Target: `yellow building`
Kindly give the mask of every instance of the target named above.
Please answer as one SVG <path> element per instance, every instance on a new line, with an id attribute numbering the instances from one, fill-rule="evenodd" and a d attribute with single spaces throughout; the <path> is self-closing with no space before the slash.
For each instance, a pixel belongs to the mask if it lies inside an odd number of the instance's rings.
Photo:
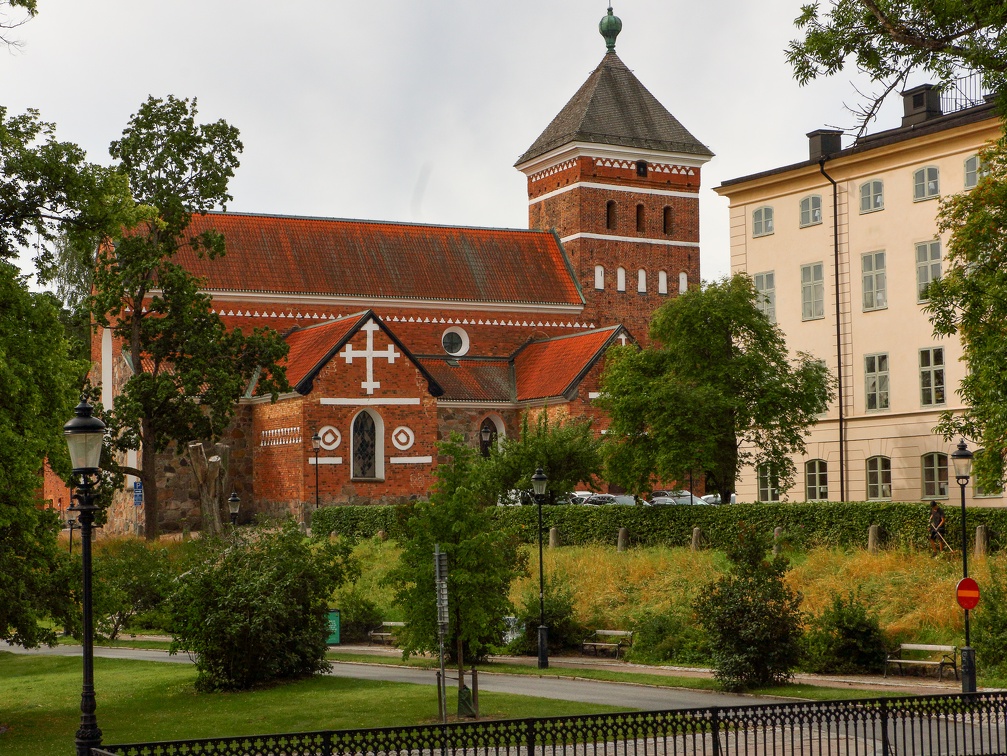
<path id="1" fill-rule="evenodd" d="M 939 197 L 970 190 L 981 171 L 976 152 L 999 134 L 1000 126 L 990 102 L 953 100 L 927 84 L 903 92 L 905 114 L 901 127 L 862 137 L 843 150 L 839 131 L 821 130 L 809 133 L 809 160 L 724 182 L 716 191 L 730 200 L 731 271 L 748 273 L 764 296 L 762 306 L 784 331 L 789 348 L 822 358 L 839 381 L 839 395 L 810 434 L 806 457 L 794 460 L 798 474 L 791 489 L 777 490 L 770 470 L 743 470 L 738 483 L 738 500 L 927 500 L 948 498 L 950 444 L 932 431 L 941 411 L 962 408 L 956 391 L 965 369 L 958 340 L 935 338 L 926 312 L 926 283 L 941 275 L 947 239 L 938 234 L 935 219 Z M 970 488 L 968 498 L 984 497 L 986 492 Z"/>

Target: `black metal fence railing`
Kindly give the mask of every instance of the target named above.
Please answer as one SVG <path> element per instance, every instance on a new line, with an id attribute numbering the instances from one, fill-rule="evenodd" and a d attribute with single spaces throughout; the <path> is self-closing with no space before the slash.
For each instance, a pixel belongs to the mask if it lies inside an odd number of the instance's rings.
<path id="1" fill-rule="evenodd" d="M 511 720 L 219 738 L 103 746 L 101 751 L 118 756 L 733 756 L 989 756 L 1007 753 L 1007 693 L 986 693 L 705 708 Z"/>
<path id="2" fill-rule="evenodd" d="M 942 113 L 948 114 L 979 105 L 985 101 L 985 96 L 992 93 L 991 89 L 986 86 L 981 73 L 976 72 L 967 74 L 951 81 L 941 93 L 940 97 Z"/>

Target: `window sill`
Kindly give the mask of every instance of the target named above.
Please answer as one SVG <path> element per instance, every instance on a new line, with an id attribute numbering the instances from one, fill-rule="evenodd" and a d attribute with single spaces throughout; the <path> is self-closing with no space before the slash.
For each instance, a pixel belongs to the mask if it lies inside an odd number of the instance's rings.
<path id="1" fill-rule="evenodd" d="M 802 322 L 811 322 L 819 320 L 825 320 L 824 314 L 819 316 L 807 317 L 802 317 Z"/>
<path id="2" fill-rule="evenodd" d="M 923 197 L 918 198 L 914 197 L 913 200 L 914 203 L 919 203 L 937 199 L 939 199 L 941 195 L 939 194 Z"/>
<path id="3" fill-rule="evenodd" d="M 761 238 L 774 235 L 775 232 L 771 231 L 770 232 L 766 232 L 758 234 L 752 234 L 753 239 L 757 238 Z"/>
<path id="4" fill-rule="evenodd" d="M 867 313 L 869 312 L 884 311 L 888 309 L 887 305 L 877 307 L 869 308 L 863 308 L 862 312 Z"/>
<path id="5" fill-rule="evenodd" d="M 354 482 L 377 483 L 381 483 L 385 482 L 385 478 L 363 477 L 351 477 L 350 481 Z"/>
<path id="6" fill-rule="evenodd" d="M 884 211 L 883 210 L 885 209 L 883 205 L 882 207 L 868 209 L 868 210 L 861 209 L 859 213 L 861 215 Z M 882 499 L 878 501 L 883 501 Z"/>
<path id="7" fill-rule="evenodd" d="M 813 227 L 818 225 L 822 225 L 823 221 L 816 221 L 811 223 L 803 224 L 799 224 L 799 228 L 803 229 L 804 228 L 808 228 Z"/>

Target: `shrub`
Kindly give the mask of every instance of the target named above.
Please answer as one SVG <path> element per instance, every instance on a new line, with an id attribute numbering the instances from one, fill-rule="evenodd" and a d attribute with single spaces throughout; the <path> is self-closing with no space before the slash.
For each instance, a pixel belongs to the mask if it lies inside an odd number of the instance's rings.
<path id="1" fill-rule="evenodd" d="M 782 683 L 789 679 L 801 656 L 801 630 L 800 595 L 793 592 L 783 580 L 790 564 L 782 555 L 767 560 L 771 539 L 769 534 L 741 523 L 737 541 L 725 551 L 730 563 L 729 571 L 711 584 L 710 588 L 694 602 L 693 608 L 710 638 L 715 677 L 724 689 L 735 691 L 757 686 Z"/>
<path id="2" fill-rule="evenodd" d="M 658 612 L 648 610 L 639 615 L 634 624 L 634 633 L 632 646 L 626 653 L 627 660 L 634 663 L 653 664 L 668 662 L 675 662 L 681 664 L 708 664 L 713 659 L 708 637 L 692 617 L 683 616 L 681 612 L 673 610 Z"/>
<path id="3" fill-rule="evenodd" d="M 972 641 L 977 657 L 977 668 L 985 675 L 1007 676 L 1007 659 L 1003 652 L 1007 645 L 1007 569 L 1002 565 L 997 565 L 991 561 L 988 585 L 982 587 L 982 600 L 973 614 Z"/>
<path id="4" fill-rule="evenodd" d="M 94 610 L 96 635 L 100 638 L 115 639 L 121 630 L 140 613 L 158 610 L 169 596 L 172 575 L 166 551 L 146 544 L 139 540 L 130 539 L 110 543 L 94 556 Z"/>
<path id="5" fill-rule="evenodd" d="M 355 585 L 341 591 L 337 596 L 336 605 L 340 612 L 340 642 L 350 642 L 368 640 L 368 632 L 379 626 L 384 619 L 382 613 L 374 602 L 370 600 Z"/>
<path id="6" fill-rule="evenodd" d="M 172 653 L 182 650 L 195 655 L 197 672 L 196 687 L 200 691 L 245 689 L 274 680 L 306 676 L 329 668 L 325 658 L 328 629 L 328 599 L 334 589 L 345 579 L 356 577 L 348 546 L 333 542 L 310 542 L 300 534 L 297 524 L 290 520 L 275 529 L 257 528 L 232 529 L 221 537 L 200 542 L 199 557 L 179 579 L 169 602 L 175 636 L 170 649 Z"/>
<path id="7" fill-rule="evenodd" d="M 819 673 L 851 674 L 883 672 L 886 656 L 886 639 L 876 615 L 870 612 L 858 594 L 851 593 L 845 599 L 840 595 L 835 595 L 831 604 L 822 613 L 811 620 L 805 638 L 805 665 L 809 671 Z"/>
<path id="8" fill-rule="evenodd" d="M 550 655 L 569 650 L 579 650 L 588 630 L 576 620 L 574 591 L 564 575 L 546 575 L 544 597 L 545 621 L 548 628 L 548 648 Z M 538 629 L 541 619 L 538 585 L 536 581 L 527 586 L 517 613 L 518 627 L 523 629 L 523 634 L 508 645 L 508 649 L 511 653 L 536 656 L 538 648 Z"/>

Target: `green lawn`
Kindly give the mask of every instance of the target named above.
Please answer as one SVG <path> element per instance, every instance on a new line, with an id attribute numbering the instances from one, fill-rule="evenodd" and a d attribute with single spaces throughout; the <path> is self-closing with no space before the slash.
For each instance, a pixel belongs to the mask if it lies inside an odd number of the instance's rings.
<path id="1" fill-rule="evenodd" d="M 98 722 L 107 743 L 115 743 L 401 725 L 437 721 L 437 704 L 434 686 L 350 680 L 332 677 L 320 677 L 253 692 L 228 694 L 199 694 L 192 689 L 196 671 L 191 665 L 104 659 L 94 659 Z M 79 722 L 81 663 L 79 658 L 26 656 L 0 652 L 0 753 L 4 756 L 66 756 L 72 752 L 74 735 Z M 481 692 L 479 705 L 485 717 L 510 718 L 597 713 L 623 709 L 587 704 Z"/>

